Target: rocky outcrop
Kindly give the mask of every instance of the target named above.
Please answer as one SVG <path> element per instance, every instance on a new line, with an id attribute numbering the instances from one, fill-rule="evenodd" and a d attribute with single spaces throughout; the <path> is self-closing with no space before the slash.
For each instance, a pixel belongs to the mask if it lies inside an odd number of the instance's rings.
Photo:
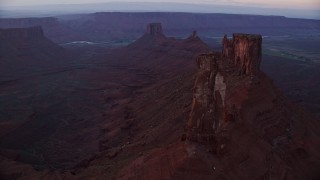
<path id="1" fill-rule="evenodd" d="M 251 75 L 248 82 L 252 82 L 252 75 L 258 75 L 261 58 L 261 35 L 234 34 L 232 39 L 230 40 L 225 36 L 223 40 L 223 48 L 222 52 L 203 54 L 199 55 L 197 59 L 198 68 L 199 68 L 196 78 L 194 89 L 193 102 L 187 129 L 187 134 L 186 138 L 191 141 L 195 141 L 204 144 L 216 143 L 223 130 L 223 127 L 226 122 L 235 121 L 237 118 L 237 112 L 241 105 L 237 105 L 236 101 L 232 102 L 230 101 L 236 85 L 239 89 L 242 84 L 247 84 L 246 75 Z"/>
<path id="2" fill-rule="evenodd" d="M 194 90 L 192 109 L 189 120 L 188 125 L 188 129 L 187 138 L 188 140 L 206 143 L 212 142 L 214 139 L 215 130 L 217 126 L 216 118 L 215 111 L 216 113 L 214 92 L 215 78 L 218 71 L 216 62 L 217 58 L 213 53 L 211 54 L 204 54 L 200 55 L 197 59 L 197 63 L 199 70 L 197 74 L 197 78 L 195 83 Z"/>
<path id="3" fill-rule="evenodd" d="M 233 64 L 234 62 L 234 41 L 232 39 L 228 39 L 227 35 L 225 35 L 222 42 L 223 47 L 222 51 L 222 55 L 226 62 L 230 63 L 228 64 Z"/>
<path id="4" fill-rule="evenodd" d="M 234 34 L 233 39 L 229 39 L 225 36 L 223 40 L 223 49 L 221 53 L 215 53 L 201 54 L 197 59 L 199 69 L 196 78 L 193 97 L 193 102 L 187 126 L 187 144 L 205 145 L 206 152 L 213 152 L 213 156 L 219 158 L 220 162 L 230 162 L 222 165 L 225 170 L 242 168 L 244 163 L 248 163 L 243 167 L 255 167 L 256 173 L 251 174 L 252 170 L 247 170 L 237 173 L 240 179 L 264 179 L 267 177 L 271 179 L 277 179 L 285 174 L 286 177 L 299 177 L 302 179 L 311 179 L 315 177 L 319 177 L 319 173 L 313 168 L 315 165 L 309 162 L 308 157 L 312 157 L 317 160 L 318 154 L 313 148 L 319 149 L 319 145 L 312 144 L 319 136 L 308 135 L 302 134 L 308 131 L 313 131 L 313 126 L 308 126 L 305 119 L 317 125 L 318 123 L 301 112 L 289 102 L 287 102 L 285 98 L 274 86 L 271 81 L 264 73 L 259 70 L 261 59 L 261 35 L 238 34 Z M 285 167 L 289 167 L 296 170 L 288 171 Z M 219 175 L 218 171 L 213 174 Z M 308 143 L 310 147 L 305 146 Z M 266 164 L 266 168 L 262 167 Z"/>
<path id="5" fill-rule="evenodd" d="M 274 86 L 272 82 L 259 68 L 261 53 L 261 36 L 253 35 L 235 34 L 233 39 L 224 38 L 223 52 L 208 53 L 198 55 L 196 60 L 198 71 L 195 77 L 195 83 L 193 89 L 193 97 L 191 110 L 186 128 L 186 133 L 181 137 L 182 142 L 174 142 L 164 148 L 159 148 L 147 155 L 141 155 L 119 173 L 118 179 L 237 179 L 241 180 L 254 179 L 318 179 L 320 163 L 319 154 L 320 150 L 319 137 L 319 122 L 300 111 L 297 107 L 293 106 Z M 176 95 L 183 96 L 183 92 Z M 162 125 L 160 129 L 166 129 Z M 170 98 L 170 102 L 175 101 Z"/>
<path id="6" fill-rule="evenodd" d="M 260 71 L 261 55 L 261 49 L 262 37 L 261 35 L 241 34 L 233 34 L 233 39 L 229 40 L 226 35 L 224 36 L 223 43 L 223 50 L 222 52 L 224 60 L 228 62 L 229 63 L 236 65 L 239 69 L 239 73 L 242 75 L 253 75 Z"/>
<path id="7" fill-rule="evenodd" d="M 147 28 L 147 32 L 146 32 L 147 34 L 154 35 L 163 34 L 163 32 L 162 28 L 161 23 L 151 23 L 149 24 L 148 24 Z"/>
<path id="8" fill-rule="evenodd" d="M 0 29 L 0 39 L 33 39 L 44 38 L 44 34 L 42 28 L 39 26 L 35 26 L 37 27 L 21 28 L 4 29 Z"/>

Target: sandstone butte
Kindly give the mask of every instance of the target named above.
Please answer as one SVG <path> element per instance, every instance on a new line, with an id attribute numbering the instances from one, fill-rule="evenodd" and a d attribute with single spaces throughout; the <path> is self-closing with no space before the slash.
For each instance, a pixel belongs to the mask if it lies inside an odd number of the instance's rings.
<path id="1" fill-rule="evenodd" d="M 272 81 L 260 69 L 262 54 L 262 35 L 244 34 L 233 34 L 233 39 L 224 36 L 222 52 L 209 52 L 199 55 L 196 59 L 198 70 L 195 81 L 191 112 L 186 127 L 186 133 L 182 135 L 181 142 L 172 143 L 170 147 L 155 149 L 149 154 L 140 157 L 121 170 L 118 176 L 119 179 L 315 179 L 319 178 L 320 160 L 319 122 L 288 101 L 280 91 L 274 86 Z M 157 23 L 149 24 L 147 34 L 163 37 L 161 25 Z M 194 32 L 191 38 L 196 36 Z"/>

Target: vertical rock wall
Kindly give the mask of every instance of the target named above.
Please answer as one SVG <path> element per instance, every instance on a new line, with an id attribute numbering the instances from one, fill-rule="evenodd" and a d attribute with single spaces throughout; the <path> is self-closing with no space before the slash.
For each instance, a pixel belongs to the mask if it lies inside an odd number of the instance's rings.
<path id="1" fill-rule="evenodd" d="M 195 81 L 193 100 L 192 109 L 189 120 L 188 124 L 188 128 L 187 139 L 192 141 L 203 142 L 201 143 L 211 142 L 214 138 L 214 130 L 216 126 L 215 111 L 214 87 L 215 81 L 215 77 L 218 71 L 216 61 L 216 56 L 213 54 L 204 54 L 197 57 L 197 62 L 199 70 L 197 74 L 196 83 Z"/>
<path id="2" fill-rule="evenodd" d="M 226 103 L 229 92 L 235 84 L 244 83 L 238 75 L 253 75 L 258 74 L 261 60 L 261 43 L 262 39 L 260 35 L 234 34 L 232 39 L 228 39 L 226 35 L 223 40 L 223 44 L 222 57 L 220 53 L 216 53 L 202 54 L 197 58 L 197 62 L 199 70 L 196 76 L 196 80 L 194 88 L 193 102 L 187 129 L 187 139 L 204 144 L 209 144 L 217 141 L 217 138 L 225 123 L 223 122 L 233 121 L 236 119 L 237 109 L 233 103 L 227 102 Z M 244 80 L 247 76 L 243 76 Z M 234 72 L 240 72 L 235 74 Z"/>
<path id="3" fill-rule="evenodd" d="M 229 40 L 226 35 L 223 40 L 223 52 L 222 50 L 223 57 L 227 62 L 236 65 L 239 69 L 240 75 L 253 75 L 260 71 L 261 55 L 262 57 L 261 48 L 262 39 L 261 35 L 241 34 L 233 34 L 233 40 Z"/>
<path id="4" fill-rule="evenodd" d="M 227 35 L 225 35 L 223 39 L 223 45 L 222 54 L 223 60 L 224 58 L 226 62 L 230 64 L 233 64 L 234 62 L 234 44 L 232 38 L 231 40 L 227 38 Z"/>

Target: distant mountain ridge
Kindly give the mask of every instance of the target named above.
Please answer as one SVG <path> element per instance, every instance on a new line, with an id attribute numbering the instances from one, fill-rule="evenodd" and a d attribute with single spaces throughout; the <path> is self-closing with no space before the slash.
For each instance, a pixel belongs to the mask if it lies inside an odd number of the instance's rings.
<path id="1" fill-rule="evenodd" d="M 146 25 L 150 22 L 161 22 L 166 28 L 165 33 L 169 36 L 187 36 L 194 30 L 198 31 L 199 36 L 205 36 L 211 34 L 219 35 L 230 34 L 233 32 L 252 33 L 259 33 L 263 35 L 286 35 L 291 32 L 295 32 L 318 31 L 320 27 L 320 20 L 312 20 L 288 18 L 281 16 L 240 15 L 230 14 L 210 14 L 155 12 L 143 13 L 109 12 L 99 12 L 97 13 L 87 14 L 67 15 L 43 18 L 4 18 L 0 19 L 0 28 L 18 28 L 34 26 L 42 26 L 46 36 L 55 42 L 62 43 L 82 40 L 96 42 L 101 42 L 109 40 L 122 39 L 137 39 L 144 31 Z"/>
<path id="2" fill-rule="evenodd" d="M 216 3 L 186 3 L 164 2 L 109 2 L 107 3 L 96 3 L 74 4 L 57 4 L 43 5 L 8 7 L 1 7 L 4 11 L 0 14 L 3 17 L 35 17 L 53 16 L 67 14 L 75 14 L 99 12 L 177 12 L 200 13 L 221 13 L 242 14 L 265 15 L 274 15 L 298 18 L 316 19 L 320 19 L 319 12 L 320 10 L 316 7 L 313 9 L 292 9 L 289 4 L 287 8 L 265 7 L 261 7 L 253 5 L 251 6 L 244 4 L 225 5 L 218 2 Z"/>

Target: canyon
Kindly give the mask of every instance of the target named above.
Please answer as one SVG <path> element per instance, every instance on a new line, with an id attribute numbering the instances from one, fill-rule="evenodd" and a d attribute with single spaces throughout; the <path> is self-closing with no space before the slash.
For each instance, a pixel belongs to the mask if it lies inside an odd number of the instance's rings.
<path id="1" fill-rule="evenodd" d="M 165 33 L 169 36 L 174 36 L 183 37 L 189 35 L 193 30 L 197 30 L 202 36 L 221 36 L 235 32 L 254 33 L 259 33 L 265 36 L 277 36 L 295 34 L 302 34 L 307 32 L 312 33 L 318 30 L 319 26 L 319 20 L 305 19 L 287 18 L 283 16 L 270 16 L 248 15 L 210 13 L 178 13 L 170 12 L 166 13 L 158 12 L 143 12 L 139 13 L 131 12 L 96 12 L 98 13 L 82 14 L 59 15 L 51 17 L 47 17 L 9 18 L 0 18 L 0 28 L 20 28 L 36 26 L 42 26 L 46 36 L 56 43 L 64 43 L 74 41 L 84 41 L 101 42 L 118 39 L 138 39 L 145 30 L 145 25 L 151 22 L 161 22 L 165 27 Z"/>
<path id="2" fill-rule="evenodd" d="M 38 27 L 4 29 L 0 31 L 1 58 L 1 92 L 0 177 L 4 179 L 200 179 L 319 179 L 320 156 L 319 131 L 320 123 L 315 117 L 291 102 L 262 70 L 263 60 L 262 50 L 263 36 L 254 34 L 234 33 L 230 39 L 226 34 L 222 39 L 221 49 L 214 49 L 202 41 L 197 30 L 190 28 L 184 39 L 166 36 L 167 27 L 155 20 L 144 28 L 144 34 L 132 43 L 124 47 L 104 50 L 97 54 L 86 58 L 81 56 L 81 50 L 71 50 L 58 46 L 53 42 L 62 42 L 66 33 L 61 30 L 63 36 L 50 34 L 54 28 Z M 85 37 L 80 34 L 74 33 L 72 38 Z M 107 16 L 103 12 L 93 16 Z M 0 20 L 7 24 L 9 20 Z M 12 20 L 14 24 L 20 20 Z"/>
<path id="3" fill-rule="evenodd" d="M 281 16 L 269 16 L 205 13 L 199 14 L 195 13 L 151 12 L 142 13 L 120 12 L 98 12 L 89 14 L 76 14 L 58 15 L 50 17 L 0 18 L 0 28 L 22 28 L 36 26 L 41 26 L 46 37 L 52 41 L 69 49 L 75 46 L 75 54 L 79 55 L 86 51 L 88 56 L 104 53 L 105 48 L 115 48 L 128 45 L 136 40 L 144 33 L 146 24 L 153 22 L 160 22 L 165 26 L 164 33 L 171 37 L 182 39 L 190 35 L 190 32 L 197 30 L 198 35 L 210 48 L 218 51 L 222 48 L 221 44 L 224 34 L 232 35 L 233 32 L 239 32 L 253 34 L 261 34 L 263 39 L 262 53 L 263 53 L 261 68 L 272 78 L 278 87 L 293 101 L 319 117 L 319 98 L 313 96 L 320 88 L 317 82 L 311 77 L 319 77 L 319 73 L 317 70 L 319 67 L 319 30 L 320 24 L 320 20 L 288 18 Z M 71 43 L 74 42 L 90 42 L 86 44 L 84 43 Z M 289 71 L 283 71 L 280 69 L 286 69 Z M 80 56 L 75 59 L 81 59 Z"/>

